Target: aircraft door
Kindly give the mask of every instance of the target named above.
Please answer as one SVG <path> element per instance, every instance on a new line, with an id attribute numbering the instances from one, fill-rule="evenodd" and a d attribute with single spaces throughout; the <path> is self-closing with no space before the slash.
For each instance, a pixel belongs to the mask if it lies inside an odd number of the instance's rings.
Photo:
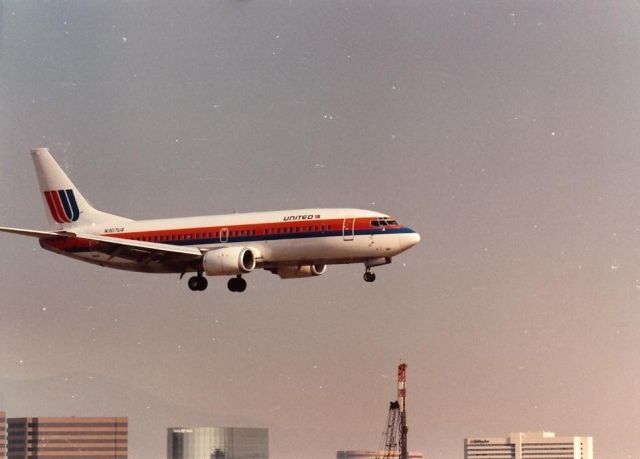
<path id="1" fill-rule="evenodd" d="M 222 243 L 226 243 L 228 240 L 229 236 L 229 232 L 228 228 L 222 228 L 220 232 L 220 242 Z"/>
<path id="2" fill-rule="evenodd" d="M 353 241 L 354 237 L 355 218 L 345 218 L 343 221 L 343 240 L 346 241 Z"/>

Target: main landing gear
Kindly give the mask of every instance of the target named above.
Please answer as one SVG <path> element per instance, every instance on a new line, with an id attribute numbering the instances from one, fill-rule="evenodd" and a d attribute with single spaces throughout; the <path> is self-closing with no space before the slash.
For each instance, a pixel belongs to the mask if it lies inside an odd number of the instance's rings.
<path id="1" fill-rule="evenodd" d="M 374 282 L 376 278 L 376 276 L 374 272 L 371 272 L 370 268 L 368 266 L 363 276 L 363 278 L 365 282 Z"/>
<path id="2" fill-rule="evenodd" d="M 227 284 L 229 290 L 233 292 L 243 292 L 246 290 L 247 284 L 246 280 L 245 280 L 240 276 L 242 275 L 238 275 L 234 278 L 229 279 L 228 283 Z"/>
<path id="3" fill-rule="evenodd" d="M 202 274 L 202 272 L 198 272 L 197 276 L 193 276 L 189 278 L 188 283 L 188 287 L 193 291 L 203 291 L 208 287 L 208 282 L 206 278 Z"/>
<path id="4" fill-rule="evenodd" d="M 208 285 L 207 279 L 203 276 L 202 272 L 198 272 L 198 274 L 189 278 L 188 282 L 188 286 L 190 290 L 195 291 L 202 291 L 206 289 Z M 229 279 L 227 286 L 231 292 L 244 292 L 247 287 L 247 282 L 239 275 L 235 276 L 237 277 Z"/>

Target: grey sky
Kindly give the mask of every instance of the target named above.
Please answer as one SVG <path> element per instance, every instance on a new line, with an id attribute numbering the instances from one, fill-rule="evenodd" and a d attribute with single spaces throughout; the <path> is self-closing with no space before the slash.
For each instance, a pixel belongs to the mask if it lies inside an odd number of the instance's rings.
<path id="1" fill-rule="evenodd" d="M 336 450 L 378 447 L 389 401 L 395 397 L 395 368 L 402 358 L 408 362 L 410 446 L 432 459 L 462 457 L 462 437 L 546 429 L 569 435 L 593 435 L 598 458 L 640 457 L 640 364 L 638 360 L 640 308 L 640 155 L 640 7 L 637 2 L 289 1 L 222 1 L 218 2 L 116 1 L 3 1 L 0 47 L 0 225 L 42 228 L 46 223 L 28 150 L 47 145 L 88 199 L 98 208 L 134 218 L 143 218 L 319 206 L 369 208 L 390 213 L 421 233 L 424 242 L 378 271 L 374 285 L 363 283 L 361 266 L 331 267 L 325 277 L 285 282 L 266 272 L 248 276 L 249 288 L 242 296 L 227 292 L 224 279 L 213 278 L 205 294 L 195 294 L 174 276 L 134 274 L 96 268 L 42 251 L 35 240 L 0 235 L 0 394 L 8 415 L 129 415 L 132 459 L 164 458 L 166 427 L 180 424 L 269 426 L 272 458 L 333 458 Z"/>

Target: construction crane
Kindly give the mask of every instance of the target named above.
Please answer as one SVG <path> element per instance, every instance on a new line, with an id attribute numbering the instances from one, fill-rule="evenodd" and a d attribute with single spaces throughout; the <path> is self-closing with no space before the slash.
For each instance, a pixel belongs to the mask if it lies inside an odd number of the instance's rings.
<path id="1" fill-rule="evenodd" d="M 408 431 L 406 415 L 406 370 L 407 366 L 405 363 L 401 363 L 398 368 L 398 397 L 400 408 L 400 454 L 399 459 L 408 459 L 408 454 L 407 437 Z"/>
<path id="2" fill-rule="evenodd" d="M 398 399 L 390 403 L 386 429 L 383 435 L 384 455 L 375 459 L 409 459 L 407 441 L 408 428 L 406 422 L 406 372 L 407 364 L 401 363 L 398 368 Z"/>

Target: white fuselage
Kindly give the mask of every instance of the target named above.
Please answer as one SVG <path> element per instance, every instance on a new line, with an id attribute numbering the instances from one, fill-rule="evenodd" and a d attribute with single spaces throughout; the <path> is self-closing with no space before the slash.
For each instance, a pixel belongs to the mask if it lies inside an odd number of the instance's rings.
<path id="1" fill-rule="evenodd" d="M 195 247 L 204 252 L 234 246 L 249 247 L 256 255 L 257 267 L 271 269 L 286 266 L 298 266 L 316 264 L 369 263 L 373 266 L 390 262 L 391 258 L 418 243 L 421 237 L 410 229 L 397 223 L 388 216 L 374 211 L 355 209 L 300 209 L 292 210 L 138 221 L 124 221 L 76 229 L 77 233 L 93 234 L 154 243 Z M 127 258 L 119 258 L 117 253 L 107 254 L 101 251 L 92 250 L 92 243 L 81 244 L 62 241 L 43 241 L 44 248 L 81 260 L 113 268 L 149 272 L 177 272 L 165 264 L 150 260 L 146 263 L 135 262 Z M 183 271 L 197 271 L 202 269 L 194 265 Z"/>

